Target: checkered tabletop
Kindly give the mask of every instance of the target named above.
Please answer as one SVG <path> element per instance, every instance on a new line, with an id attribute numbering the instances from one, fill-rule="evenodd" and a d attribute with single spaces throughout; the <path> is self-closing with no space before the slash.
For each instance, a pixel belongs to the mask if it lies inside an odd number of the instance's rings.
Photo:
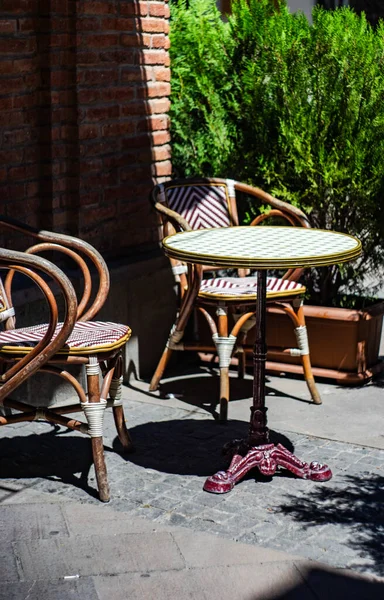
<path id="1" fill-rule="evenodd" d="M 361 245 L 360 241 L 349 235 L 331 231 L 293 227 L 259 227 L 233 227 L 197 230 L 179 233 L 166 237 L 163 241 L 164 252 L 170 257 L 188 262 L 219 267 L 252 267 L 256 269 L 308 267 L 313 266 L 323 266 L 340 263 L 355 259 L 361 252 Z"/>

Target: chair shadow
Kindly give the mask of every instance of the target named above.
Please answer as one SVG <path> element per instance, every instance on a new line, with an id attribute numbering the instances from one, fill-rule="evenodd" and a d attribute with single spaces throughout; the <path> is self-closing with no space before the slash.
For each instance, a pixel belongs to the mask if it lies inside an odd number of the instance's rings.
<path id="1" fill-rule="evenodd" d="M 52 481 L 60 481 L 83 490 L 93 497 L 98 498 L 97 489 L 92 487 L 88 483 L 89 473 L 93 463 L 90 440 L 85 438 L 73 436 L 69 430 L 63 431 L 57 426 L 46 425 L 51 429 L 45 433 L 38 433 L 25 436 L 13 436 L 0 439 L 0 483 L 5 479 L 30 479 L 41 478 Z"/>
<path id="2" fill-rule="evenodd" d="M 240 439 L 246 437 L 248 430 L 248 425 L 242 421 L 231 420 L 222 425 L 210 419 L 191 419 L 187 418 L 156 422 L 149 422 L 130 428 L 130 433 L 134 442 L 135 450 L 132 454 L 125 455 L 124 459 L 146 469 L 152 469 L 160 472 L 184 475 L 205 477 L 225 468 L 229 463 L 229 458 L 223 455 L 222 449 L 226 443 L 234 439 Z M 280 443 L 293 453 L 294 447 L 291 441 L 282 434 L 270 430 L 270 441 L 274 443 Z M 265 482 L 266 478 L 255 468 L 250 476 Z M 114 439 L 113 448 L 119 451 L 118 439 Z M 279 476 L 291 476 L 290 472 L 284 471 Z"/>

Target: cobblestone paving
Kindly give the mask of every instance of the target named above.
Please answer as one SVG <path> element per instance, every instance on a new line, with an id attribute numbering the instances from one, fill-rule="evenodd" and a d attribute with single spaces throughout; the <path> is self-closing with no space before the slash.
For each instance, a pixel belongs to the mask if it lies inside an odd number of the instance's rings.
<path id="1" fill-rule="evenodd" d="M 297 479 L 284 472 L 268 481 L 254 471 L 229 494 L 212 496 L 202 490 L 205 477 L 227 466 L 220 452 L 224 442 L 247 433 L 247 425 L 239 421 L 230 421 L 224 426 L 212 420 L 211 416 L 195 410 L 172 409 L 166 406 L 127 401 L 124 408 L 137 451 L 125 457 L 118 453 L 119 447 L 110 412 L 105 417 L 106 457 L 112 496 L 111 508 L 158 522 L 179 525 L 198 531 L 205 531 L 243 542 L 290 552 L 296 555 L 322 561 L 336 567 L 347 567 L 358 571 L 384 576 L 382 553 L 383 541 L 384 451 L 280 431 L 278 435 L 272 431 L 272 441 L 280 441 L 305 461 L 317 460 L 330 464 L 334 474 L 332 481 L 320 484 Z M 40 492 L 51 493 L 62 501 L 73 500 L 97 504 L 93 467 L 90 468 L 90 441 L 80 434 L 37 422 L 9 426 L 0 430 L 0 501 L 9 500 L 15 492 L 29 487 Z"/>

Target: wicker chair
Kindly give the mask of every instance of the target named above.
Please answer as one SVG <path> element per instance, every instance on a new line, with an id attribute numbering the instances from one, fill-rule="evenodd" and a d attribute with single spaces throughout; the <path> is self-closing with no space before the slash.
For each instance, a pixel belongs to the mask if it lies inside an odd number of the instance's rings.
<path id="1" fill-rule="evenodd" d="M 0 248 L 0 268 L 7 271 L 4 282 L 0 281 L 0 321 L 6 326 L 0 333 L 0 403 L 16 411 L 4 410 L 4 416 L 0 416 L 0 425 L 35 420 L 42 420 L 67 427 L 85 434 L 91 437 L 92 452 L 100 500 L 106 502 L 110 499 L 103 445 L 103 419 L 106 406 L 112 407 L 117 433 L 124 450 L 131 450 L 132 444 L 125 423 L 121 397 L 122 377 L 122 349 L 129 338 L 131 331 L 126 325 L 91 320 L 99 311 L 107 298 L 109 287 L 109 274 L 105 262 L 97 251 L 85 242 L 73 237 L 36 230 L 4 216 L 0 216 L 0 225 L 14 229 L 36 239 L 38 243 L 30 247 L 24 253 Z M 79 401 L 70 405 L 50 405 L 50 400 L 38 407 L 11 398 L 13 390 L 37 372 L 48 373 L 61 377 L 74 388 Z M 23 273 L 42 291 L 48 306 L 50 317 L 48 323 L 27 327 L 15 328 L 15 311 L 13 307 L 11 290 L 15 272 Z M 82 294 L 78 304 L 73 286 L 65 274 L 51 262 L 35 254 L 46 251 L 63 253 L 73 259 L 81 271 L 84 279 Z M 87 388 L 86 392 L 75 376 L 66 370 L 66 365 L 85 365 Z M 93 301 L 91 275 L 88 264 L 96 267 L 99 282 Z M 61 294 L 65 304 L 65 315 L 63 321 L 58 323 L 58 299 Z M 85 422 L 64 415 L 74 412 L 84 412 Z M 60 294 L 56 300 L 52 285 L 59 288 Z M 103 377 L 100 390 L 100 372 Z"/>
<path id="2" fill-rule="evenodd" d="M 233 354 L 237 354 L 239 365 L 239 377 L 245 376 L 245 352 L 252 350 L 246 343 L 247 333 L 255 323 L 256 277 L 249 276 L 249 272 L 239 269 L 237 278 L 212 275 L 208 278 L 202 278 L 212 267 L 186 265 L 171 259 L 173 272 L 179 285 L 180 297 L 180 309 L 161 358 L 150 384 L 150 392 L 157 389 L 173 350 L 217 351 L 220 371 L 220 420 L 226 420 L 229 397 L 229 366 Z M 260 189 L 231 180 L 217 179 L 178 179 L 157 185 L 152 191 L 152 200 L 156 209 L 161 216 L 163 235 L 169 235 L 177 231 L 238 225 L 238 215 L 236 199 L 236 191 L 248 195 L 263 207 L 263 211 L 252 221 L 251 226 L 258 225 L 271 217 L 283 219 L 293 226 L 310 227 L 306 215 L 298 209 L 273 197 Z M 291 269 L 280 278 L 268 277 L 267 305 L 279 308 L 289 316 L 294 326 L 298 348 L 288 349 L 290 353 L 301 357 L 304 375 L 314 404 L 321 404 L 321 399 L 313 378 L 303 307 L 304 286 L 298 282 L 304 269 Z M 195 342 L 182 341 L 185 329 L 194 308 L 206 318 L 211 331 L 213 343 L 211 347 Z M 185 293 L 193 287 L 196 293 Z M 212 308 L 216 310 L 217 320 L 212 313 Z M 231 314 L 232 324 L 227 318 Z"/>

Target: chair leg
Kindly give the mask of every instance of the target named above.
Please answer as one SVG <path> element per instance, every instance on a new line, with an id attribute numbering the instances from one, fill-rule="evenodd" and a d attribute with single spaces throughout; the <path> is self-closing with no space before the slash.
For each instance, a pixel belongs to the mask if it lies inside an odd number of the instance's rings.
<path id="1" fill-rule="evenodd" d="M 227 421 L 228 416 L 228 412 L 229 394 L 230 394 L 229 387 L 229 371 L 228 367 L 221 367 L 220 370 L 220 406 L 219 421 Z"/>
<path id="2" fill-rule="evenodd" d="M 310 358 L 310 354 L 307 331 L 303 307 L 303 303 L 301 301 L 299 306 L 293 306 L 298 319 L 298 325 L 295 329 L 296 338 L 298 343 L 304 374 L 305 380 L 309 390 L 313 403 L 318 405 L 322 404 L 322 401 L 314 379 Z"/>
<path id="3" fill-rule="evenodd" d="M 168 341 L 167 345 L 164 350 L 155 372 L 150 382 L 149 391 L 155 391 L 159 388 L 159 383 L 170 359 L 173 351 L 172 349 L 168 347 Z"/>
<path id="4" fill-rule="evenodd" d="M 220 421 L 226 421 L 228 416 L 228 405 L 230 396 L 229 367 L 234 346 L 236 341 L 236 337 L 232 335 L 228 335 L 228 315 L 226 305 L 218 306 L 216 313 L 218 317 L 218 333 L 213 334 L 212 338 L 217 350 L 219 360 L 220 378 L 220 410 L 219 417 Z"/>
<path id="5" fill-rule="evenodd" d="M 129 452 L 133 450 L 133 443 L 127 428 L 124 415 L 124 411 L 122 403 L 122 385 L 123 381 L 122 370 L 122 359 L 120 356 L 116 362 L 114 369 L 113 375 L 109 389 L 109 395 L 113 402 L 112 408 L 113 412 L 114 420 L 120 443 L 121 443 L 125 452 Z"/>
<path id="6" fill-rule="evenodd" d="M 321 397 L 316 386 L 312 370 L 310 358 L 310 353 L 302 299 L 293 300 L 292 304 L 285 304 L 276 302 L 271 303 L 285 312 L 291 319 L 294 325 L 294 329 L 297 341 L 298 348 L 290 351 L 295 355 L 300 355 L 303 368 L 303 374 L 311 396 L 313 403 L 318 405 L 322 404 Z"/>
<path id="7" fill-rule="evenodd" d="M 133 443 L 126 425 L 123 406 L 122 405 L 118 406 L 113 406 L 113 410 L 114 420 L 120 443 L 121 443 L 125 452 L 130 452 L 134 449 Z"/>
<path id="8" fill-rule="evenodd" d="M 100 369 L 96 357 L 90 357 L 89 362 L 86 366 L 88 393 L 88 401 L 82 405 L 88 424 L 88 430 L 91 437 L 93 457 L 96 477 L 99 493 L 99 497 L 102 502 L 108 502 L 110 497 L 103 445 L 103 419 L 106 406 L 106 400 L 100 398 L 99 373 Z"/>

